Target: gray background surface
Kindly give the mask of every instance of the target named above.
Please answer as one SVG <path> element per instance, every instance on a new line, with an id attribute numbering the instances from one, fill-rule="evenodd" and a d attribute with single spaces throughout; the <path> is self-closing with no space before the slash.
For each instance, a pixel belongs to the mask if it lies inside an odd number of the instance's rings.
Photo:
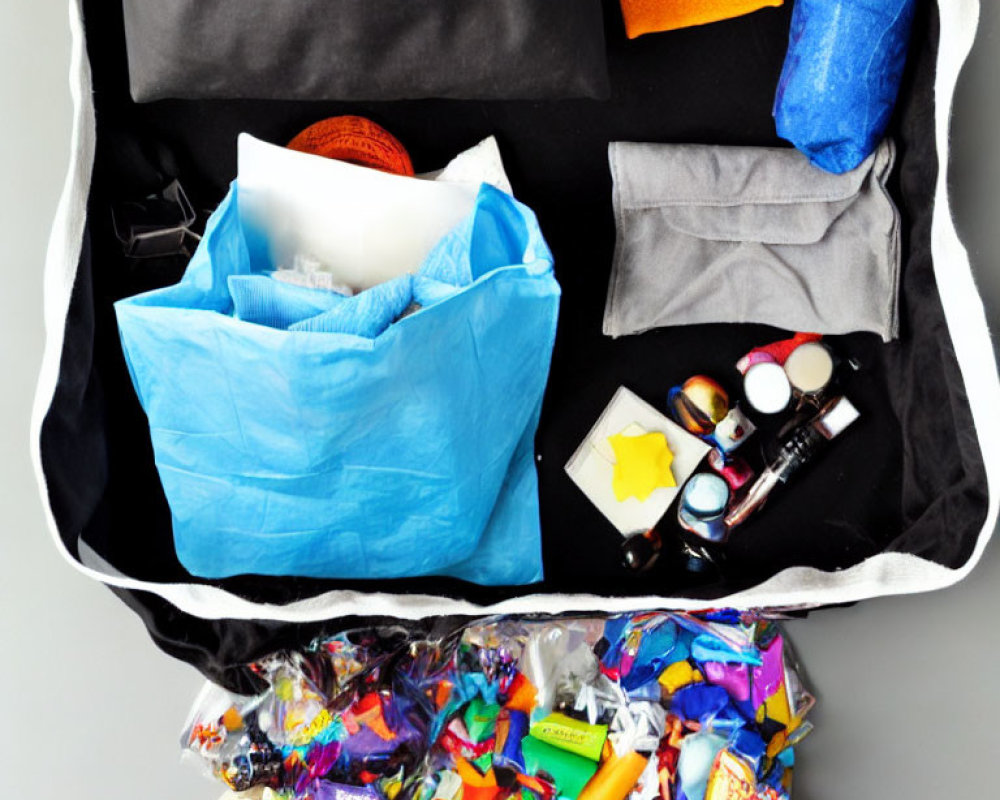
<path id="1" fill-rule="evenodd" d="M 0 290 L 0 357 L 5 381 L 0 391 L 0 653 L 0 750 L 4 755 L 2 792 L 10 797 L 95 799 L 214 800 L 221 790 L 179 760 L 178 733 L 202 679 L 193 669 L 162 654 L 149 640 L 139 619 L 103 587 L 82 577 L 60 559 L 45 528 L 28 452 L 28 421 L 42 346 L 42 267 L 49 228 L 66 169 L 71 121 L 67 76 L 70 46 L 64 3 L 53 0 L 4 0 L 0 5 L 0 225 L 5 279 Z M 852 608 L 825 610 L 788 626 L 809 683 L 821 700 L 812 718 L 818 730 L 798 749 L 796 800 L 955 799 L 1000 797 L 1000 668 L 1000 545 L 992 544 L 974 575 L 957 587 L 933 594 L 871 601 Z M 960 229 L 970 250 L 991 321 L 1000 323 L 1000 55 L 997 49 L 1000 11 L 995 0 L 985 0 L 980 35 L 960 88 L 954 128 L 953 178 Z"/>

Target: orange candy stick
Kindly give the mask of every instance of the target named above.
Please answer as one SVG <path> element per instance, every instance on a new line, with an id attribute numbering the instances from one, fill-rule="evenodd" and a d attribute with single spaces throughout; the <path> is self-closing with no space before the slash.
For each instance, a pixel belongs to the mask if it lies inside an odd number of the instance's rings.
<path id="1" fill-rule="evenodd" d="M 649 763 L 649 758 L 633 751 L 621 757 L 614 755 L 607 759 L 578 796 L 577 800 L 624 800 L 632 792 Z"/>

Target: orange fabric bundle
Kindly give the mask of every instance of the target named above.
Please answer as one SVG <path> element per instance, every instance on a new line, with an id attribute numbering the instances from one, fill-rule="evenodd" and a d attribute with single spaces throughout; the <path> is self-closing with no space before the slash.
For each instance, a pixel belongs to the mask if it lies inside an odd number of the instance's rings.
<path id="1" fill-rule="evenodd" d="M 636 38 L 647 33 L 672 30 L 715 22 L 748 14 L 766 7 L 779 7 L 785 0 L 620 0 L 628 38 Z"/>

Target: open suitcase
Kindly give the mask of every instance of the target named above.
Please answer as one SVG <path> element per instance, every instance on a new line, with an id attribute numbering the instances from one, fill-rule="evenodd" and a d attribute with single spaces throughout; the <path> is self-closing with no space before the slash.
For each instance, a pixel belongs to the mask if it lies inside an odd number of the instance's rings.
<path id="1" fill-rule="evenodd" d="M 75 121 L 71 166 L 52 235 L 45 280 L 46 347 L 35 406 L 33 441 L 36 469 L 57 547 L 77 569 L 105 583 L 142 617 L 157 645 L 234 690 L 253 685 L 241 666 L 257 656 L 345 626 L 348 618 L 620 611 L 715 606 L 804 608 L 941 588 L 962 579 L 975 566 L 996 524 L 1000 391 L 989 334 L 967 257 L 951 221 L 947 183 L 949 115 L 955 86 L 976 32 L 977 2 L 919 3 L 902 91 L 890 130 L 897 158 L 888 186 L 901 214 L 902 267 L 898 302 L 899 339 L 886 343 L 871 332 L 834 337 L 864 365 L 856 390 L 862 416 L 856 430 L 730 543 L 725 575 L 706 580 L 664 567 L 636 575 L 619 564 L 620 539 L 566 476 L 564 467 L 620 384 L 660 406 L 667 388 L 698 372 L 723 372 L 749 349 L 783 334 L 765 326 L 734 323 L 669 327 L 611 340 L 601 330 L 615 235 L 606 148 L 611 141 L 781 146 L 770 111 L 784 55 L 791 5 L 720 24 L 626 42 L 616 1 L 602 5 L 611 82 L 585 67 L 596 51 L 585 43 L 602 24 L 601 3 L 577 1 L 570 25 L 547 53 L 575 52 L 577 70 L 559 86 L 545 57 L 525 64 L 516 99 L 481 99 L 467 86 L 456 99 L 394 100 L 414 90 L 402 84 L 376 100 L 314 100 L 272 87 L 214 87 L 204 72 L 185 77 L 208 90 L 204 99 L 162 99 L 155 81 L 137 85 L 136 52 L 126 52 L 144 4 L 85 1 L 71 3 Z M 407 144 L 419 172 L 488 136 L 496 135 L 516 193 L 537 212 L 563 292 L 558 334 L 536 445 L 545 578 L 538 584 L 490 587 L 439 577 L 358 581 L 242 575 L 218 579 L 196 578 L 181 565 L 174 550 L 170 513 L 155 467 L 147 422 L 131 385 L 112 309 L 115 300 L 177 280 L 177 273 L 138 270 L 123 257 L 110 210 L 120 200 L 157 191 L 171 178 L 180 178 L 197 209 L 216 207 L 235 171 L 235 139 L 244 130 L 266 141 L 285 142 L 312 121 L 337 114 L 360 114 L 379 121 Z M 219 18 L 181 13 L 169 25 L 218 24 Z M 570 4 L 561 3 L 544 22 L 554 29 Z M 271 99 L 217 99 L 219 94 L 261 93 Z M 552 100 L 558 94 L 609 96 Z M 345 83 L 341 97 L 365 92 Z"/>

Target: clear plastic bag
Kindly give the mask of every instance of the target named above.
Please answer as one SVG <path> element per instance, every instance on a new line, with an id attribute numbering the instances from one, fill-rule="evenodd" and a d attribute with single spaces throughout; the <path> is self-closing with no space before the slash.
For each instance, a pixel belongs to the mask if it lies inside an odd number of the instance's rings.
<path id="1" fill-rule="evenodd" d="M 252 666 L 269 688 L 256 698 L 233 697 L 212 686 L 198 698 L 184 734 L 184 748 L 234 791 L 265 787 L 283 799 L 394 800 L 528 800 L 653 800 L 789 797 L 793 747 L 812 727 L 803 719 L 812 706 L 776 622 L 751 612 L 714 611 L 697 614 L 656 612 L 609 617 L 532 619 L 490 618 L 459 626 L 445 624 L 432 632 L 401 627 L 354 630 L 315 642 L 304 651 L 276 653 Z"/>

